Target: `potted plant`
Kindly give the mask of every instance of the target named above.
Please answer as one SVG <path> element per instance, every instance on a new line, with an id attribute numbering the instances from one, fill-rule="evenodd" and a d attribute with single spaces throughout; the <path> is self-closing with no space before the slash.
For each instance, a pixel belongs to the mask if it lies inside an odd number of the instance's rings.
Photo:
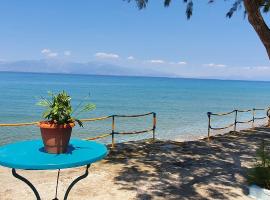
<path id="1" fill-rule="evenodd" d="M 262 141 L 262 143 L 260 147 L 257 151 L 257 161 L 253 168 L 249 169 L 248 174 L 248 182 L 251 186 L 249 188 L 249 196 L 251 197 L 259 200 L 270 199 L 270 153 L 265 141 Z"/>
<path id="2" fill-rule="evenodd" d="M 50 99 L 42 98 L 38 105 L 42 106 L 47 108 L 43 114 L 43 118 L 47 121 L 42 121 L 38 123 L 39 128 L 40 127 L 42 139 L 44 144 L 45 150 L 49 153 L 57 154 L 66 153 L 69 142 L 72 130 L 75 125 L 75 121 L 80 125 L 78 126 L 83 126 L 82 122 L 78 119 L 74 117 L 75 112 L 79 113 L 93 110 L 95 107 L 95 105 L 90 103 L 86 104 L 80 109 L 82 102 L 73 110 L 71 103 L 71 97 L 64 91 L 61 92 L 57 94 L 49 93 Z"/>

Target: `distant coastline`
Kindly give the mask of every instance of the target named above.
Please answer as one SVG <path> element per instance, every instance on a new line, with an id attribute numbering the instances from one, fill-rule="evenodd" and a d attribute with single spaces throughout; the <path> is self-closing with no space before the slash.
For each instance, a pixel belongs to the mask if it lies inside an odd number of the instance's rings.
<path id="1" fill-rule="evenodd" d="M 131 66 L 127 64 L 119 62 L 112 63 L 107 61 L 94 60 L 86 62 L 79 62 L 57 59 L 41 59 L 39 60 L 30 60 L 8 61 L 0 61 L 0 72 L 29 73 L 51 74 L 96 75 L 102 76 L 133 77 L 144 77 L 167 78 L 185 79 L 208 80 L 239 81 L 270 81 L 270 77 L 268 77 L 266 71 L 262 76 L 258 76 L 255 74 L 248 74 L 244 68 L 239 71 L 232 71 L 228 74 L 229 73 L 220 73 L 225 68 L 217 69 L 221 71 L 217 74 L 212 74 L 207 67 L 198 67 L 180 66 L 172 68 L 169 64 L 157 65 L 147 65 L 142 63 L 138 63 Z M 233 70 L 235 67 L 229 67 L 225 69 Z M 200 72 L 194 74 L 198 69 Z M 202 69 L 205 72 L 201 73 Z"/>
<path id="2" fill-rule="evenodd" d="M 85 74 L 79 73 L 74 73 L 56 72 L 58 73 L 51 72 L 53 73 L 47 72 L 39 72 L 21 71 L 1 71 L 0 69 L 0 73 L 13 73 L 32 74 L 38 74 L 43 75 L 41 74 L 48 75 L 65 75 L 70 76 L 68 75 L 91 76 L 101 76 L 116 77 L 120 77 L 139 78 L 156 78 L 175 79 L 181 79 L 200 80 L 204 80 L 223 81 L 228 81 L 247 82 L 270 82 L 270 80 L 256 80 L 238 79 L 232 79 L 218 78 L 214 78 L 208 77 L 210 78 L 204 77 L 186 77 L 168 76 L 160 76 L 142 75 L 120 75 L 100 74 L 93 74 L 89 73 Z"/>

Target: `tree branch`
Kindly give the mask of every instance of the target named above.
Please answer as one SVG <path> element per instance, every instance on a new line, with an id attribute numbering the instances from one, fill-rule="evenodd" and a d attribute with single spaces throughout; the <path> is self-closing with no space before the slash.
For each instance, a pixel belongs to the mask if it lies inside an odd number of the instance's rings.
<path id="1" fill-rule="evenodd" d="M 244 0 L 244 4 L 248 17 L 248 19 L 250 23 L 251 24 L 258 35 L 260 39 L 264 45 L 266 49 L 269 58 L 270 60 L 270 30 L 262 16 L 260 9 L 260 5 L 258 1 L 256 0 Z"/>

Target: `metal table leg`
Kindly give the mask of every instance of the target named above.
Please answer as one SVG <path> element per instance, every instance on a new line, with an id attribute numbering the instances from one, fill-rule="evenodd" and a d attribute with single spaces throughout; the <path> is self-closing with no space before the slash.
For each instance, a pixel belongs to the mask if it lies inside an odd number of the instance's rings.
<path id="1" fill-rule="evenodd" d="M 13 167 L 12 172 L 13 176 L 18 179 L 24 182 L 31 188 L 35 195 L 37 200 L 41 200 L 40 196 L 38 192 L 31 182 L 25 178 L 18 174 L 17 173 L 15 169 Z M 77 183 L 81 180 L 87 177 L 89 173 L 88 171 L 90 166 L 90 164 L 89 163 L 86 167 L 85 173 L 82 175 L 76 178 L 69 186 L 65 194 L 64 199 L 65 200 L 67 200 L 69 193 L 76 183 Z M 60 169 L 58 170 L 57 181 L 56 187 L 55 198 L 52 200 L 58 200 L 57 196 L 58 186 L 59 177 L 60 173 Z"/>
<path id="2" fill-rule="evenodd" d="M 89 163 L 86 167 L 85 173 L 74 180 L 69 186 L 65 194 L 64 199 L 65 200 L 67 200 L 67 198 L 69 194 L 69 193 L 75 184 L 81 180 L 87 177 L 89 173 L 88 171 L 90 166 L 90 165 Z"/>
<path id="3" fill-rule="evenodd" d="M 40 196 L 38 192 L 31 182 L 27 180 L 27 179 L 16 173 L 16 171 L 13 167 L 12 172 L 13 176 L 18 179 L 24 182 L 31 188 L 35 195 L 37 199 L 37 200 L 41 200 Z"/>
<path id="4" fill-rule="evenodd" d="M 57 196 L 58 192 L 58 186 L 60 173 L 60 169 L 58 169 L 57 181 L 56 185 L 55 198 L 52 200 L 58 200 Z"/>

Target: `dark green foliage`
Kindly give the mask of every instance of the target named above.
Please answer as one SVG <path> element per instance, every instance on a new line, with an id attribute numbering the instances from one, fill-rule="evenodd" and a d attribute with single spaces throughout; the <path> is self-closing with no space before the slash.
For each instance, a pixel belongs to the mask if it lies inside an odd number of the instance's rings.
<path id="1" fill-rule="evenodd" d="M 263 7 L 263 11 L 265 12 L 269 12 L 270 4 L 270 0 L 266 0 L 262 3 L 264 4 Z"/>
<path id="2" fill-rule="evenodd" d="M 136 3 L 139 9 L 141 9 L 145 8 L 148 2 L 148 0 L 134 0 Z M 130 2 L 133 0 L 128 0 L 126 1 Z"/>
<path id="3" fill-rule="evenodd" d="M 242 4 L 243 0 L 236 0 L 233 4 L 233 5 L 229 11 L 227 12 L 226 16 L 230 18 L 233 16 L 234 12 L 235 12 L 242 7 Z"/>
<path id="4" fill-rule="evenodd" d="M 270 170 L 269 168 L 261 167 L 255 167 L 251 169 L 250 169 L 248 177 L 248 183 L 251 184 L 255 184 L 261 187 L 266 189 L 270 189 Z"/>
<path id="5" fill-rule="evenodd" d="M 269 145 L 267 149 L 267 147 L 265 141 L 263 141 L 261 146 L 260 147 L 257 151 L 257 161 L 254 167 L 248 171 L 248 183 L 251 184 L 255 184 L 261 187 L 268 189 L 270 189 L 270 158 Z"/>
<path id="6" fill-rule="evenodd" d="M 193 11 L 193 1 L 191 0 L 183 0 L 184 3 L 187 4 L 186 9 L 186 13 L 188 20 L 191 16 Z M 143 9 L 146 8 L 148 1 L 149 0 L 134 0 L 132 1 L 135 1 L 139 9 Z M 173 0 L 164 0 L 164 6 L 167 7 L 169 6 L 172 1 Z M 126 1 L 131 2 L 132 0 L 126 0 Z"/>
<path id="7" fill-rule="evenodd" d="M 226 16 L 230 18 L 232 17 L 235 12 L 242 8 L 243 0 L 231 0 L 233 3 L 231 9 L 227 12 Z M 193 2 L 196 2 L 193 0 L 182 0 L 185 5 L 186 3 L 186 15 L 189 20 L 192 15 L 193 11 Z M 258 0 L 258 4 L 262 11 L 265 12 L 269 12 L 270 6 L 270 0 Z M 146 7 L 148 2 L 150 1 L 146 0 L 134 0 L 136 3 L 139 9 L 142 9 Z M 167 7 L 169 6 L 172 1 L 173 0 L 164 0 L 164 6 Z M 216 1 L 214 0 L 207 0 L 206 2 L 210 3 L 214 3 Z M 133 0 L 128 0 L 126 1 L 130 2 Z"/>
<path id="8" fill-rule="evenodd" d="M 65 124 L 71 123 L 76 121 L 79 125 L 79 126 L 83 126 L 81 121 L 71 116 L 80 108 L 78 107 L 82 106 L 82 102 L 79 104 L 77 108 L 73 111 L 71 103 L 71 98 L 64 90 L 56 95 L 50 92 L 49 93 L 49 97 L 50 95 L 51 99 L 46 99 L 42 97 L 42 100 L 36 105 L 39 105 L 47 108 L 47 110 L 43 113 L 42 117 L 53 123 L 56 123 L 60 125 Z M 94 104 L 89 104 L 89 103 L 83 106 L 83 107 L 77 114 L 84 112 L 90 111 L 96 108 Z"/>

